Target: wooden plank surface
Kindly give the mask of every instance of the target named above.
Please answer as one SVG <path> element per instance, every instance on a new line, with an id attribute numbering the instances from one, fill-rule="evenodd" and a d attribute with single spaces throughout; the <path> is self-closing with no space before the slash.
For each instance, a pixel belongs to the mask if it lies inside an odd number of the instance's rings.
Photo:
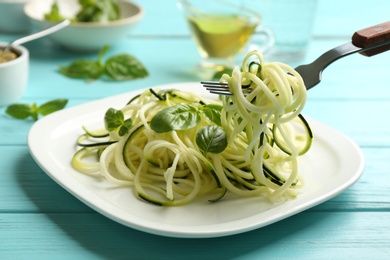
<path id="1" fill-rule="evenodd" d="M 152 235 L 126 228 L 96 213 L 60 214 L 56 213 L 34 214 L 0 214 L 0 230 L 4 239 L 0 246 L 3 258 L 12 259 L 16 256 L 32 259 L 42 257 L 46 259 L 124 259 L 260 259 L 264 258 L 277 259 L 348 259 L 366 259 L 372 257 L 379 259 L 387 259 L 390 249 L 389 220 L 390 216 L 389 212 L 305 212 L 261 229 L 238 235 L 220 238 L 200 239 L 190 239 L 168 238 Z"/>
<path id="2" fill-rule="evenodd" d="M 350 137 L 361 147 L 366 159 L 365 171 L 357 183 L 335 198 L 292 217 L 266 227 L 242 234 L 228 237 L 204 239 L 182 239 L 161 237 L 137 231 L 123 226 L 97 213 L 68 193 L 46 175 L 33 160 L 27 148 L 27 134 L 34 121 L 11 119 L 4 114 L 5 107 L 0 108 L 0 259 L 7 259 L 336 259 L 388 259 L 390 251 L 390 121 L 387 116 L 390 109 L 390 51 L 383 54 L 368 58 L 357 54 L 335 62 L 324 71 L 322 84 L 309 91 L 305 114 L 334 128 Z M 79 54 L 63 52 L 46 39 L 39 40 L 26 44 L 31 52 L 31 70 L 30 83 L 23 101 L 42 103 L 55 98 L 69 98 L 69 107 L 109 96 L 161 84 L 200 80 L 191 72 L 199 58 L 181 14 L 176 10 L 176 0 L 167 0 L 162 7 L 155 9 L 155 1 L 137 1 L 145 7 L 145 18 L 126 40 L 111 49 L 108 55 L 124 52 L 132 53 L 143 62 L 151 72 L 148 78 L 122 83 L 102 81 L 88 83 L 63 77 L 57 71 L 58 66 L 67 64 L 79 57 L 94 58 L 95 54 Z M 327 50 L 348 41 L 354 31 L 388 19 L 389 0 L 374 0 L 364 6 L 351 0 L 319 0 L 313 40 L 302 63 L 310 62 Z M 0 41 L 14 39 L 15 35 L 0 34 Z"/>

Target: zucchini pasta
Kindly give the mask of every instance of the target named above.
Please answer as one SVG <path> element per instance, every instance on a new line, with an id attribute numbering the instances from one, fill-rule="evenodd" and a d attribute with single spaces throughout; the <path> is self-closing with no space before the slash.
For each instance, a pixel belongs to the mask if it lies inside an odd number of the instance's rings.
<path id="1" fill-rule="evenodd" d="M 249 53 L 243 61 L 241 70 L 237 68 L 230 75 L 224 74 L 220 80 L 226 82 L 232 95 L 224 96 L 214 100 L 208 99 L 187 91 L 149 89 L 134 98 L 119 110 L 111 108 L 107 110 L 104 119 L 105 129 L 93 130 L 84 127 L 85 133 L 78 138 L 77 143 L 79 147 L 72 160 L 72 164 L 75 169 L 86 174 L 104 176 L 108 181 L 117 185 L 131 187 L 139 198 L 153 204 L 164 206 L 180 206 L 199 198 L 214 202 L 223 199 L 227 193 L 240 197 L 263 196 L 272 200 L 296 197 L 297 190 L 303 186 L 303 179 L 299 176 L 298 158 L 309 150 L 313 136 L 309 125 L 301 113 L 306 100 L 306 89 L 300 75 L 288 65 L 280 63 L 265 63 L 261 54 L 255 51 Z M 91 161 L 89 157 L 98 158 Z"/>

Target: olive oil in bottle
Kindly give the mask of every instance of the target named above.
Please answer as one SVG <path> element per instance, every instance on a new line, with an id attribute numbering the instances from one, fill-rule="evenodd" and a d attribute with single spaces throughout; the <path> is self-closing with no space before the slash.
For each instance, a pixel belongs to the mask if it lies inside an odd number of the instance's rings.
<path id="1" fill-rule="evenodd" d="M 198 48 L 202 56 L 206 58 L 227 58 L 232 57 L 238 53 L 243 48 L 250 38 L 255 29 L 258 25 L 258 21 L 251 21 L 248 17 L 237 15 L 214 15 L 209 14 L 188 18 L 189 26 L 192 32 Z"/>

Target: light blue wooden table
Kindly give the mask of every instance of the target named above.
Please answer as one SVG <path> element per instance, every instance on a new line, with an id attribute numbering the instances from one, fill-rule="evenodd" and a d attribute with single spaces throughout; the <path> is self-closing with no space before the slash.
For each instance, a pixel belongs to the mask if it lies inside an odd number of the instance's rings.
<path id="1" fill-rule="evenodd" d="M 28 132 L 34 122 L 30 120 L 16 120 L 5 116 L 4 107 L 0 109 L 0 259 L 239 259 L 390 259 L 390 81 L 390 52 L 369 58 L 356 54 L 338 61 L 326 70 L 321 84 L 309 92 L 305 113 L 349 136 L 361 147 L 366 159 L 366 167 L 363 175 L 358 182 L 340 195 L 322 204 L 287 219 L 259 229 L 238 235 L 219 238 L 199 239 L 170 238 L 143 233 L 121 225 L 101 215 L 82 203 L 58 185 L 42 171 L 29 154 L 26 140 Z M 145 9 L 145 17 L 136 29 L 126 39 L 110 50 L 110 54 L 128 52 L 139 58 L 150 71 L 150 76 L 144 79 L 119 83 L 99 81 L 91 83 L 66 78 L 56 72 L 57 66 L 69 63 L 79 57 L 95 57 L 95 55 L 83 55 L 65 52 L 46 39 L 24 44 L 31 52 L 31 72 L 27 91 L 21 102 L 42 103 L 55 98 L 69 98 L 69 107 L 105 97 L 159 84 L 200 80 L 190 72 L 198 59 L 198 55 L 174 0 L 158 1 L 139 1 Z M 364 4 L 350 0 L 320 0 L 312 38 L 304 63 L 311 61 L 325 51 L 350 40 L 353 31 L 389 20 L 390 1 L 386 0 L 373 0 Z M 10 41 L 18 35 L 0 34 L 0 41 Z"/>

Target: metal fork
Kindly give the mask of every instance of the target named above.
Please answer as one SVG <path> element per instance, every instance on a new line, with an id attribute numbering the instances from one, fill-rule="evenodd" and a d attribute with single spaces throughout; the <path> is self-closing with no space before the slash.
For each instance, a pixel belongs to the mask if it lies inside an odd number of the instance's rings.
<path id="1" fill-rule="evenodd" d="M 355 32 L 352 37 L 352 41 L 339 46 L 328 51 L 323 54 L 312 63 L 298 66 L 294 69 L 302 76 L 306 89 L 310 89 L 319 83 L 322 78 L 322 73 L 325 68 L 335 61 L 350 54 L 359 53 L 369 57 L 386 51 L 390 49 L 390 21 L 384 23 L 369 27 Z M 229 90 L 227 83 L 221 82 L 204 81 L 200 83 L 211 93 L 222 95 L 232 95 Z M 243 86 L 244 93 L 250 93 L 251 89 L 247 86 Z"/>

